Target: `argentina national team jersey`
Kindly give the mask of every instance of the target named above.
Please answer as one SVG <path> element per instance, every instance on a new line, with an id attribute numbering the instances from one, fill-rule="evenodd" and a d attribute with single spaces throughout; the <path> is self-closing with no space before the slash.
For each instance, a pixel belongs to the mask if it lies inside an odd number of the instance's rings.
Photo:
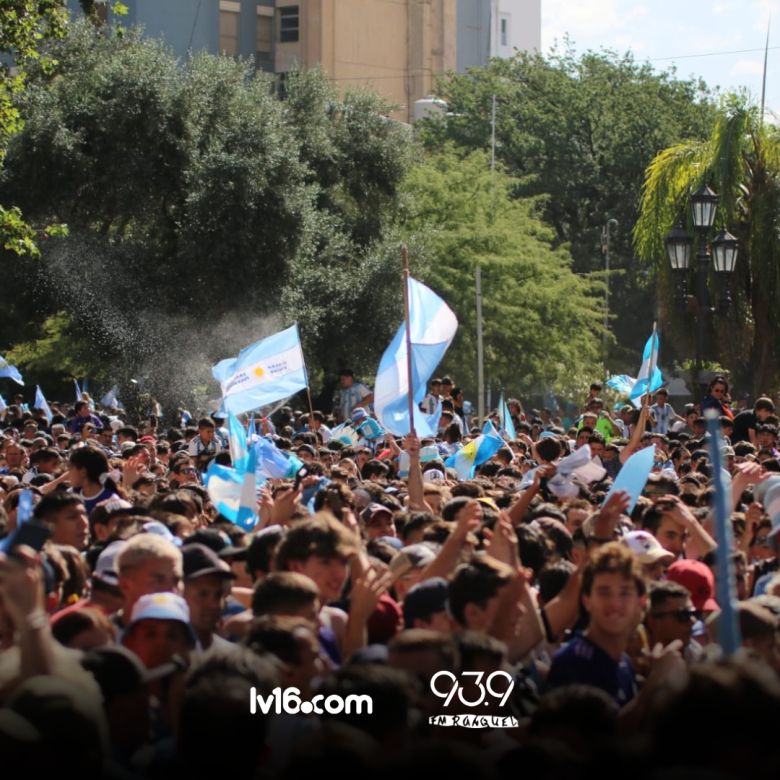
<path id="1" fill-rule="evenodd" d="M 578 634 L 555 654 L 546 682 L 547 690 L 567 685 L 578 684 L 590 685 L 601 689 L 611 697 L 620 709 L 635 697 L 637 690 L 635 675 L 628 656 L 624 653 L 621 659 L 618 663 L 600 647 L 583 634 Z"/>

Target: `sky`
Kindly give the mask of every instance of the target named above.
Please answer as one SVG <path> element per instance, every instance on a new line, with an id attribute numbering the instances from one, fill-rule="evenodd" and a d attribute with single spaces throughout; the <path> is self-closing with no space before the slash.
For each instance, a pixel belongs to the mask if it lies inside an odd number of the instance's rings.
<path id="1" fill-rule="evenodd" d="M 746 86 L 758 105 L 760 101 L 764 54 L 768 21 L 770 26 L 767 68 L 766 106 L 780 122 L 780 0 L 675 0 L 645 0 L 542 0 L 542 52 L 547 53 L 556 40 L 561 41 L 567 33 L 577 53 L 604 48 L 613 49 L 622 54 L 630 50 L 638 62 L 650 61 L 656 69 L 663 70 L 674 65 L 680 78 L 702 77 L 710 87 L 719 86 L 724 92 Z"/>

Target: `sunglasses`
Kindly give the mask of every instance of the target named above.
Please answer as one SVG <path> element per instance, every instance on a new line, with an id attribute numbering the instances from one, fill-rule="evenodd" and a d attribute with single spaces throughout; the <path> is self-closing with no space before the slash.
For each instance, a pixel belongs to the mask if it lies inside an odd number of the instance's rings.
<path id="1" fill-rule="evenodd" d="M 681 608 L 682 609 L 670 610 L 661 612 L 651 613 L 652 616 L 657 617 L 673 616 L 678 622 L 683 623 L 689 622 L 692 619 L 697 620 L 701 619 L 701 612 L 695 609 Z"/>

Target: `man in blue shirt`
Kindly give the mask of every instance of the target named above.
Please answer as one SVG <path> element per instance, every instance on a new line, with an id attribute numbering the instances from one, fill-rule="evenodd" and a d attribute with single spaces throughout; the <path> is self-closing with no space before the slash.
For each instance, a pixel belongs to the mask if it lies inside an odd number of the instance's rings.
<path id="1" fill-rule="evenodd" d="M 592 685 L 606 692 L 620 709 L 634 699 L 637 689 L 634 671 L 625 650 L 640 620 L 646 599 L 646 587 L 639 562 L 631 551 L 619 543 L 607 543 L 597 550 L 586 565 L 583 574 L 581 598 L 589 617 L 589 627 L 560 649 L 554 657 L 547 680 L 547 689 L 573 684 Z"/>
<path id="2" fill-rule="evenodd" d="M 93 424 L 96 430 L 100 430 L 104 427 L 100 418 L 90 412 L 88 401 L 78 401 L 75 405 L 75 416 L 68 422 L 68 429 L 71 434 L 79 435 L 86 424 Z"/>

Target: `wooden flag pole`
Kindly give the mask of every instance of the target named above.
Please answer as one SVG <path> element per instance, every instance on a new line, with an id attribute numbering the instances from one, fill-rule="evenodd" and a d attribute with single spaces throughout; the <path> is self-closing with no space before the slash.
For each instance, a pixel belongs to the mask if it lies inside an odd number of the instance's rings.
<path id="1" fill-rule="evenodd" d="M 406 347 L 407 381 L 408 386 L 407 390 L 408 410 L 410 425 L 410 435 L 416 436 L 414 424 L 414 411 L 412 357 L 410 319 L 409 288 L 409 275 L 408 252 L 406 244 L 402 244 L 403 290 Z"/>

